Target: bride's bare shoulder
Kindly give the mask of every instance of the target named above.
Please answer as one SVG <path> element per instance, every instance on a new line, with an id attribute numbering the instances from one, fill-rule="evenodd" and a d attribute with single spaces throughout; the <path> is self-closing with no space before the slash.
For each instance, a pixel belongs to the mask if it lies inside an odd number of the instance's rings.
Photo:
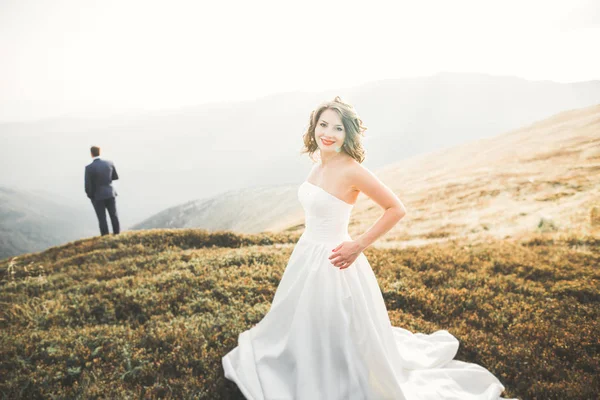
<path id="1" fill-rule="evenodd" d="M 356 180 L 355 178 L 361 174 L 366 168 L 363 165 L 353 158 L 349 157 L 349 159 L 344 163 L 343 174 L 349 183 L 353 190 L 359 190 L 355 184 Z"/>
<path id="2" fill-rule="evenodd" d="M 358 182 L 363 182 L 370 177 L 375 177 L 374 173 L 372 172 L 365 166 L 354 159 L 350 159 L 346 164 L 346 166 L 344 169 L 344 173 L 351 187 L 355 190 L 360 191 Z"/>

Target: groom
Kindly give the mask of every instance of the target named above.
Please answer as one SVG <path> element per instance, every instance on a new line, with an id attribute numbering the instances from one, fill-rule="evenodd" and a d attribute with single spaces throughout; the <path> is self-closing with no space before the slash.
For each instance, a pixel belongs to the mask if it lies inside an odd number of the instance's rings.
<path id="1" fill-rule="evenodd" d="M 113 162 L 108 160 L 100 159 L 100 148 L 96 146 L 92 146 L 90 150 L 93 162 L 85 167 L 85 191 L 89 199 L 92 201 L 99 223 L 101 234 L 103 236 L 109 233 L 106 216 L 106 210 L 108 210 L 113 230 L 113 234 L 119 234 L 120 228 L 116 207 L 116 198 L 117 194 L 116 189 L 112 187 L 112 181 L 119 179 Z"/>

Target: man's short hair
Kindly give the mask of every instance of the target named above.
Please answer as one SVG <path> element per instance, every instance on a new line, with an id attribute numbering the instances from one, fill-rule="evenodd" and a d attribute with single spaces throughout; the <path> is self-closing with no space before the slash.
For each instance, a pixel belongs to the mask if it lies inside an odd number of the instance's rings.
<path id="1" fill-rule="evenodd" d="M 96 146 L 92 146 L 90 150 L 93 157 L 96 157 L 100 155 L 100 147 Z"/>

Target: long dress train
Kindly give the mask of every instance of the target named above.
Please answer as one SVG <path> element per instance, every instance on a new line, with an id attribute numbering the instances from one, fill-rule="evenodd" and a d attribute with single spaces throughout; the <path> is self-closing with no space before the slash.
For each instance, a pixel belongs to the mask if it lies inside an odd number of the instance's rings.
<path id="1" fill-rule="evenodd" d="M 482 366 L 453 359 L 459 347 L 459 341 L 445 329 L 430 334 L 414 333 L 391 324 L 379 285 L 368 261 L 362 252 L 349 268 L 341 270 L 332 265 L 330 260 L 331 250 L 343 241 L 352 239 L 348 233 L 348 224 L 353 206 L 306 180 L 298 189 L 298 196 L 305 212 L 305 230 L 293 250 L 276 291 L 270 309 L 261 321 L 250 329 L 239 334 L 237 346 L 221 358 L 225 377 L 235 382 L 245 397 L 252 400 L 348 400 L 406 399 L 411 400 L 499 400 L 504 388 L 498 379 Z"/>

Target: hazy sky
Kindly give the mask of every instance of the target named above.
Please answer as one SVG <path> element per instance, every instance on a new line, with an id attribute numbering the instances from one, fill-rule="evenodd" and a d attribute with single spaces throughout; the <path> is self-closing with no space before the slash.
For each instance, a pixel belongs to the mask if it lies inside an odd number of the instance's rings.
<path id="1" fill-rule="evenodd" d="M 399 1 L 282 1 L 178 1 L 0 0 L 0 121 L 26 120 L 65 114 L 87 115 L 111 111 L 170 108 L 214 101 L 245 100 L 285 91 L 313 91 L 352 86 L 372 80 L 431 75 L 441 71 L 478 72 L 560 82 L 600 79 L 600 4 L 597 0 Z"/>

